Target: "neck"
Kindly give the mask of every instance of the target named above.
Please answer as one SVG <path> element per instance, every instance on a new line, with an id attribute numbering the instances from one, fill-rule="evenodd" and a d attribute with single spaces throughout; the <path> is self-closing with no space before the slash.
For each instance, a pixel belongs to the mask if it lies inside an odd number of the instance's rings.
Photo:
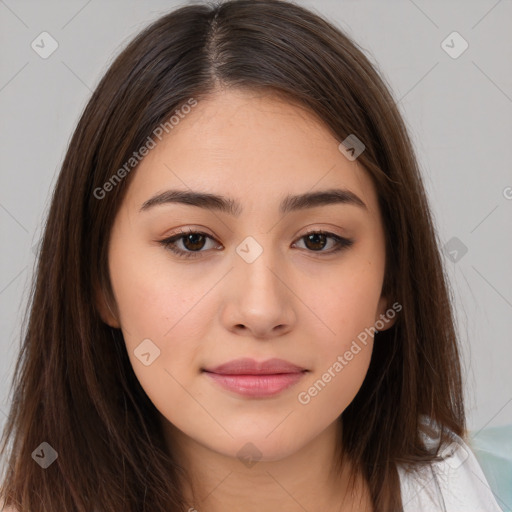
<path id="1" fill-rule="evenodd" d="M 247 512 L 257 512 L 277 510 L 281 512 L 316 511 L 362 512 L 372 510 L 367 486 L 361 476 L 357 475 L 354 487 L 349 487 L 350 471 L 354 468 L 346 456 L 339 472 L 335 468 L 336 449 L 341 437 L 339 425 L 335 422 L 298 451 L 284 458 L 277 460 L 243 460 L 221 454 L 187 436 L 164 420 L 166 441 L 189 477 L 184 484 L 184 492 L 190 512 L 234 512 L 242 509 Z"/>

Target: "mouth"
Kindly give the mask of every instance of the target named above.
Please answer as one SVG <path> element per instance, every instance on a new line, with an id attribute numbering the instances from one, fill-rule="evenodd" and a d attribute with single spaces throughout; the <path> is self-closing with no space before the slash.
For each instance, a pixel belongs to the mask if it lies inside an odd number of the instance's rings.
<path id="1" fill-rule="evenodd" d="M 229 362 L 210 369 L 202 369 L 203 373 L 216 384 L 226 390 L 242 396 L 253 398 L 264 398 L 274 396 L 291 387 L 301 380 L 308 370 L 281 359 L 271 359 L 260 363 L 252 359 L 243 358 Z"/>

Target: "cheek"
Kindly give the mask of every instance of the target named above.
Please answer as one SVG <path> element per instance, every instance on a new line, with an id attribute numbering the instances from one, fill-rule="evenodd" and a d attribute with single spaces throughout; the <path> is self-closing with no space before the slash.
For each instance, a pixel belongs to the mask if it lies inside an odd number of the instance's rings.
<path id="1" fill-rule="evenodd" d="M 378 291 L 370 286 L 353 289 L 348 287 L 339 292 L 335 290 L 324 295 L 321 300 L 325 306 L 324 311 L 325 321 L 335 333 L 327 337 L 319 336 L 315 337 L 315 363 L 311 374 L 298 391 L 297 400 L 299 407 L 303 407 L 307 415 L 319 424 L 325 425 L 335 420 L 353 400 L 365 379 L 372 355 L 373 341 L 374 312 L 379 296 Z"/>
<path id="2" fill-rule="evenodd" d="M 199 278 L 192 265 L 173 266 L 161 254 L 158 260 L 146 254 L 113 252 L 111 263 L 111 277 L 127 351 L 134 371 L 140 383 L 155 404 L 163 405 L 169 396 L 173 396 L 174 403 L 184 407 L 188 405 L 180 383 L 187 385 L 192 374 L 199 371 L 198 364 L 204 341 L 208 339 L 208 333 L 216 311 L 207 294 L 215 284 L 215 276 Z M 151 363 L 146 367 L 138 356 L 148 353 Z M 141 347 L 146 347 L 142 353 Z"/>
<path id="3" fill-rule="evenodd" d="M 198 361 L 202 348 L 202 340 L 207 339 L 208 325 L 214 314 L 214 309 L 208 300 L 204 300 L 215 282 L 210 279 L 199 279 L 191 266 L 176 271 L 163 257 L 158 261 L 132 253 L 125 257 L 113 253 L 111 269 L 111 279 L 121 319 L 121 326 L 131 364 L 138 381 L 156 408 L 174 420 L 179 418 L 200 416 L 201 411 L 190 397 L 189 391 L 196 392 L 190 385 L 191 374 L 199 371 Z M 142 354 L 148 354 L 145 363 L 150 361 L 149 365 L 144 364 Z M 172 397 L 172 409 L 169 408 L 169 397 Z"/>
<path id="4" fill-rule="evenodd" d="M 142 250 L 125 253 L 113 251 L 110 268 L 112 283 L 123 329 L 130 333 L 131 337 L 153 337 L 163 340 L 174 337 L 177 331 L 183 330 L 183 326 L 191 327 L 189 319 L 196 315 L 196 308 L 201 306 L 200 299 L 206 295 L 211 285 L 207 279 L 200 279 L 192 266 L 174 266 L 154 248 L 150 250 Z M 196 330 L 199 325 L 195 321 L 192 325 Z M 193 334 L 187 329 L 189 336 Z"/>
<path id="5" fill-rule="evenodd" d="M 377 313 L 382 286 L 383 272 L 379 263 L 358 256 L 354 262 L 348 262 L 318 280 L 318 288 L 312 290 L 311 283 L 306 283 L 304 287 L 300 292 L 302 297 L 307 297 L 307 304 L 321 321 L 323 334 L 317 338 L 324 340 L 322 347 L 326 354 L 336 351 L 345 351 L 347 345 L 361 333 L 373 326 L 377 318 Z"/>
<path id="6" fill-rule="evenodd" d="M 311 376 L 300 389 L 302 393 L 297 397 L 300 404 L 314 412 L 317 418 L 334 419 L 350 404 L 364 381 L 370 362 L 373 346 L 373 339 L 376 314 L 381 292 L 383 269 L 381 263 L 359 256 L 353 263 L 330 273 L 330 280 L 323 280 L 324 286 L 321 293 L 309 294 L 311 309 L 317 312 L 322 321 L 324 335 L 318 334 L 315 339 L 315 365 Z"/>

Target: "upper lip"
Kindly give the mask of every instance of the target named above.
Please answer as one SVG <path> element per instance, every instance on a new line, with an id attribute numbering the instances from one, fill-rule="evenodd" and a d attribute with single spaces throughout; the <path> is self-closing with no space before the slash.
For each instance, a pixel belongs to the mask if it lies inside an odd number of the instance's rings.
<path id="1" fill-rule="evenodd" d="M 203 370 L 212 373 L 230 375 L 264 375 L 290 373 L 299 373 L 305 371 L 305 369 L 284 360 L 275 358 L 260 362 L 250 358 L 239 358 L 212 368 L 206 368 Z"/>

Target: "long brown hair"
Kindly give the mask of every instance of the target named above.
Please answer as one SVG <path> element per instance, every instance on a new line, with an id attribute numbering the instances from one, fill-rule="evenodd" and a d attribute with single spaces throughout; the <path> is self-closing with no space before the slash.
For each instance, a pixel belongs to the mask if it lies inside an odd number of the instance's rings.
<path id="1" fill-rule="evenodd" d="M 43 238 L 13 383 L 11 409 L 3 434 L 2 453 L 11 442 L 0 493 L 6 504 L 18 506 L 21 511 L 153 512 L 188 509 L 181 492 L 184 473 L 164 443 L 156 409 L 142 389 L 132 369 L 120 330 L 110 328 L 101 320 L 96 305 L 98 288 L 115 308 L 108 272 L 108 242 L 113 221 L 136 166 L 101 199 L 97 193 L 147 140 L 148 136 L 176 110 L 192 98 L 199 101 L 222 88 L 266 89 L 307 108 L 322 120 L 340 142 L 353 133 L 367 146 L 357 160 L 370 173 L 377 189 L 386 235 L 386 274 L 382 292 L 403 306 L 394 326 L 377 334 L 370 367 L 360 391 L 342 415 L 342 445 L 368 483 L 376 511 L 391 512 L 402 510 L 397 464 L 409 462 L 417 466 L 437 456 L 422 444 L 420 417 L 428 416 L 442 427 L 441 442 L 448 442 L 447 430 L 464 437 L 465 423 L 459 356 L 449 289 L 424 188 L 409 136 L 387 85 L 360 49 L 334 25 L 296 4 L 277 0 L 236 0 L 223 3 L 184 6 L 162 17 L 139 34 L 114 61 L 91 97 L 74 132 L 55 188 Z M 54 463 L 44 470 L 34 462 L 33 453 L 45 441 L 59 454 Z"/>

